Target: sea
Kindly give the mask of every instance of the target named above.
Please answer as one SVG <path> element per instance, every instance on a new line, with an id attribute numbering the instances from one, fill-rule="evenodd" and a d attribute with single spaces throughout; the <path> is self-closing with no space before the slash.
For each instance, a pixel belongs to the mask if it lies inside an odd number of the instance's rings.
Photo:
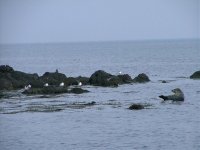
<path id="1" fill-rule="evenodd" d="M 160 40 L 158 41 L 123 41 L 101 42 L 46 43 L 30 44 L 8 44 L 0 45 L 0 65 L 9 65 L 16 70 L 22 71 L 28 73 L 37 73 L 42 76 L 45 72 L 54 72 L 57 70 L 69 77 L 74 77 L 83 76 L 90 77 L 96 70 L 103 70 L 114 75 L 118 75 L 120 71 L 124 74 L 128 74 L 133 78 L 142 73 L 147 74 L 151 81 L 143 84 L 126 84 L 115 87 L 81 86 L 91 92 L 80 94 L 65 94 L 49 96 L 26 96 L 17 91 L 10 91 L 13 96 L 6 98 L 0 99 L 0 150 L 34 150 L 38 149 L 59 150 L 164 150 L 200 150 L 200 80 L 193 80 L 189 78 L 194 72 L 200 70 L 200 41 L 196 40 Z M 162 95 L 171 95 L 174 88 L 179 88 L 183 91 L 185 98 L 185 102 L 164 102 L 157 96 Z M 150 107 L 140 110 L 130 110 L 127 108 L 134 103 L 148 104 Z M 78 104 L 89 103 L 95 101 L 97 105 L 86 107 L 74 107 Z"/>

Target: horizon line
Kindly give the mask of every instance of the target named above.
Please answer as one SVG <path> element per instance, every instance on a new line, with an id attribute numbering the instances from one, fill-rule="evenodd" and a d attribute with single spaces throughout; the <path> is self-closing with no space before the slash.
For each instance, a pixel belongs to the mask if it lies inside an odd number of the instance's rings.
<path id="1" fill-rule="evenodd" d="M 114 42 L 112 43 L 117 42 L 146 42 L 161 41 L 159 42 L 164 41 L 171 41 L 169 42 L 176 41 L 183 41 L 187 40 L 189 41 L 193 40 L 196 41 L 200 41 L 200 38 L 173 38 L 169 39 L 145 39 L 129 40 L 100 40 L 96 41 L 98 40 L 90 41 L 91 40 L 85 41 L 57 41 L 41 42 L 22 42 L 0 43 L 0 45 L 27 45 L 42 44 L 40 45 L 45 44 L 69 44 L 84 43 L 82 44 L 87 43 L 101 43 Z"/>

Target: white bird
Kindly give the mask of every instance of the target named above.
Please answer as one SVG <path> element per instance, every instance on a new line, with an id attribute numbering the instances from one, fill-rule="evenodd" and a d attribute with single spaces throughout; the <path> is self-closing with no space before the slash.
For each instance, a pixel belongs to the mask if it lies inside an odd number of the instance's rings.
<path id="1" fill-rule="evenodd" d="M 123 72 L 119 71 L 119 75 L 123 74 L 121 73 Z"/>
<path id="2" fill-rule="evenodd" d="M 64 86 L 64 82 L 62 82 L 61 81 L 60 86 Z"/>
<path id="3" fill-rule="evenodd" d="M 82 86 L 82 82 L 80 82 L 79 81 L 78 86 Z"/>
<path id="4" fill-rule="evenodd" d="M 48 83 L 45 83 L 44 86 L 47 87 L 49 86 Z"/>
<path id="5" fill-rule="evenodd" d="M 24 89 L 27 90 L 31 88 L 31 85 L 30 84 L 26 86 L 25 85 Z"/>

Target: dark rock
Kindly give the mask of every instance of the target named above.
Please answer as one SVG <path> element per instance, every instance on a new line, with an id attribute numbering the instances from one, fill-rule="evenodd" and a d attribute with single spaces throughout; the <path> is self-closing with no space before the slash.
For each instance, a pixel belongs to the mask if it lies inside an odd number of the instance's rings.
<path id="1" fill-rule="evenodd" d="M 14 71 L 15 70 L 11 67 L 7 65 L 1 65 L 0 68 L 0 72 L 3 73 L 9 73 Z"/>
<path id="2" fill-rule="evenodd" d="M 148 103 L 134 103 L 136 104 L 132 104 L 128 109 L 133 110 L 139 110 L 144 109 L 148 109 L 152 108 L 153 105 Z"/>
<path id="3" fill-rule="evenodd" d="M 92 106 L 96 105 L 96 102 L 94 101 L 86 103 L 84 102 L 77 102 L 70 104 L 66 105 L 66 108 L 75 109 L 81 109 Z"/>
<path id="4" fill-rule="evenodd" d="M 47 72 L 43 74 L 40 78 L 40 80 L 44 83 L 48 83 L 50 85 L 58 85 L 62 82 L 66 82 L 67 77 L 63 74 L 61 73 L 55 72 L 53 73 Z"/>
<path id="5" fill-rule="evenodd" d="M 118 86 L 119 81 L 119 77 L 118 79 L 117 77 L 110 74 L 104 71 L 100 70 L 97 71 L 91 75 L 90 79 L 89 77 L 89 82 L 91 85 L 100 86 L 106 86 L 104 87 L 111 86 Z"/>
<path id="6" fill-rule="evenodd" d="M 68 92 L 76 94 L 80 94 L 89 92 L 90 91 L 79 88 L 73 88 Z"/>
<path id="7" fill-rule="evenodd" d="M 88 85 L 89 83 L 89 78 L 88 77 L 84 77 L 80 76 L 76 78 L 77 81 L 82 83 L 82 85 Z"/>
<path id="8" fill-rule="evenodd" d="M 200 71 L 197 71 L 193 73 L 190 77 L 192 79 L 200 79 Z"/>
<path id="9" fill-rule="evenodd" d="M 64 83 L 68 86 L 74 85 L 78 85 L 78 82 L 76 78 L 72 77 L 69 77 L 65 79 Z"/>
<path id="10" fill-rule="evenodd" d="M 120 75 L 116 76 L 120 79 L 120 84 L 129 83 L 131 83 L 133 81 L 130 75 L 126 74 L 122 75 Z"/>
<path id="11" fill-rule="evenodd" d="M 140 110 L 145 108 L 144 105 L 140 104 L 133 104 L 128 108 L 131 110 Z"/>
<path id="12" fill-rule="evenodd" d="M 56 112 L 64 110 L 64 108 L 57 106 L 53 106 L 49 105 L 51 106 L 41 105 L 36 105 L 34 106 L 30 106 L 26 108 L 28 109 L 24 112 Z"/>
<path id="13" fill-rule="evenodd" d="M 13 89 L 13 85 L 11 81 L 5 78 L 1 78 L 0 81 L 0 90 L 12 90 Z"/>
<path id="14" fill-rule="evenodd" d="M 11 90 L 23 88 L 25 87 L 23 86 L 33 83 L 39 79 L 39 76 L 36 74 L 32 74 L 24 73 L 19 71 L 15 71 L 10 67 L 6 66 L 8 67 L 2 67 L 3 72 L 2 70 L 0 73 L 0 90 Z"/>
<path id="15" fill-rule="evenodd" d="M 92 106 L 96 104 L 96 103 L 97 102 L 93 101 L 88 103 L 86 103 L 82 105 L 88 106 Z"/>
<path id="16" fill-rule="evenodd" d="M 146 74 L 142 73 L 143 74 L 140 74 L 132 80 L 134 81 L 133 82 L 139 83 L 143 83 L 151 81 L 150 80 L 148 76 Z"/>
<path id="17" fill-rule="evenodd" d="M 75 88 L 69 89 L 67 87 L 51 86 L 47 86 L 49 87 L 35 88 L 31 88 L 27 90 L 24 91 L 23 94 L 30 95 L 35 95 L 50 94 L 56 94 L 69 93 L 80 94 L 85 93 L 90 91 L 79 88 Z"/>
<path id="18" fill-rule="evenodd" d="M 167 83 L 167 81 L 163 80 L 162 79 L 162 83 Z"/>
<path id="19" fill-rule="evenodd" d="M 62 87 L 48 86 L 49 87 L 37 88 L 31 88 L 27 90 L 24 91 L 23 94 L 29 95 L 33 95 L 48 94 L 57 94 L 68 93 L 69 91 L 67 87 Z"/>

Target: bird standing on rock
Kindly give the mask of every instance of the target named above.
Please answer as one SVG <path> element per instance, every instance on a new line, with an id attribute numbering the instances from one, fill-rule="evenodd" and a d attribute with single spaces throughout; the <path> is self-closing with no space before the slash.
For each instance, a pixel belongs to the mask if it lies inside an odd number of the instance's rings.
<path id="1" fill-rule="evenodd" d="M 82 82 L 80 82 L 79 81 L 78 86 L 82 86 Z"/>
<path id="2" fill-rule="evenodd" d="M 60 85 L 62 88 L 64 86 L 64 82 L 61 82 Z"/>
<path id="3" fill-rule="evenodd" d="M 47 83 L 45 83 L 44 86 L 47 87 L 50 85 Z"/>
<path id="4" fill-rule="evenodd" d="M 26 86 L 25 85 L 24 89 L 27 90 L 31 88 L 31 85 L 30 84 Z"/>

